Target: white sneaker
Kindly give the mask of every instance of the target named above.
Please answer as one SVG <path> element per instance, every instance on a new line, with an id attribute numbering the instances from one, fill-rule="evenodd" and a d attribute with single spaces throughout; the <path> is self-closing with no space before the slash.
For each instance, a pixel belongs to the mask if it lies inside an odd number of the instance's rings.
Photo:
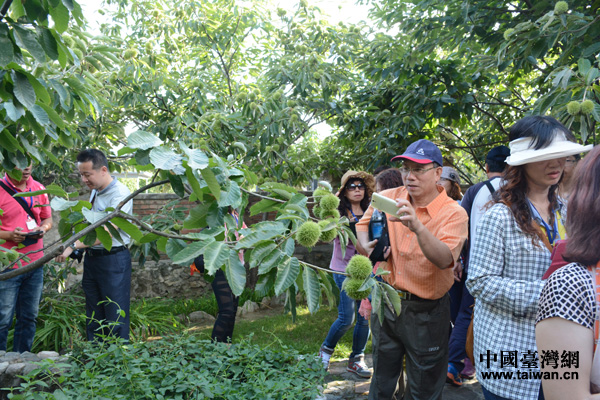
<path id="1" fill-rule="evenodd" d="M 319 357 L 320 357 L 323 364 L 325 370 L 328 370 L 330 359 L 334 351 L 334 350 L 329 349 L 322 345 L 319 351 Z"/>

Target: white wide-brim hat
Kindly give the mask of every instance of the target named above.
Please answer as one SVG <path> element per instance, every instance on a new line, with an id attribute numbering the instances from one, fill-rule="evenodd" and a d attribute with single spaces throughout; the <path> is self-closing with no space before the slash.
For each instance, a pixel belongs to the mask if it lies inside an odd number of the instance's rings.
<path id="1" fill-rule="evenodd" d="M 544 161 L 570 156 L 581 153 L 590 151 L 594 145 L 583 145 L 567 140 L 566 136 L 561 132 L 556 134 L 551 143 L 546 147 L 539 149 L 532 148 L 533 137 L 525 137 L 514 140 L 509 143 L 510 151 L 510 155 L 506 160 L 507 165 L 517 166 L 535 162 Z"/>

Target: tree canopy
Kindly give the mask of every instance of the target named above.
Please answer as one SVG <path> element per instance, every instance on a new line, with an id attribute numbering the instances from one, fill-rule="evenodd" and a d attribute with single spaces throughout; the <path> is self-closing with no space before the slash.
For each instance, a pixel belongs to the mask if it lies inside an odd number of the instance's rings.
<path id="1" fill-rule="evenodd" d="M 250 268 L 257 268 L 264 282 L 293 301 L 298 290 L 307 293 L 311 310 L 318 308 L 321 288 L 332 287 L 318 269 L 293 257 L 294 237 L 300 225 L 312 219 L 307 210 L 308 199 L 296 189 L 326 172 L 335 178 L 348 169 L 375 169 L 418 138 L 429 138 L 442 148 L 446 162 L 456 166 L 467 181 L 481 173 L 484 156 L 492 146 L 507 142 L 507 132 L 514 121 L 527 114 L 552 114 L 570 127 L 582 142 L 594 143 L 599 115 L 600 2 L 498 1 L 367 0 L 374 25 L 330 24 L 308 0 L 303 0 L 291 11 L 270 9 L 262 0 L 171 1 L 107 0 L 107 19 L 98 35 L 89 33 L 79 5 L 73 0 L 7 0 L 0 12 L 0 161 L 2 169 L 17 177 L 33 158 L 41 164 L 41 173 L 53 176 L 58 185 L 49 186 L 54 208 L 63 214 L 59 230 L 65 241 L 48 250 L 46 259 L 79 236 L 89 243 L 98 238 L 108 248 L 119 236 L 107 220 L 129 233 L 139 244 L 152 243 L 181 265 L 204 253 L 210 273 L 223 267 L 236 294 L 245 284 L 244 266 L 236 255 L 243 249 Z M 78 148 L 97 147 L 110 154 L 111 168 L 155 172 L 155 181 L 170 185 L 175 193 L 198 203 L 184 223 L 186 229 L 210 229 L 190 235 L 160 231 L 118 211 L 100 215 L 90 212 L 88 202 L 75 202 L 60 186 L 71 171 Z M 277 218 L 242 230 L 226 211 L 244 206 L 248 195 L 257 187 L 269 193 L 251 212 L 277 211 Z M 351 240 L 343 217 L 322 227 L 326 230 L 337 229 L 344 241 Z M 322 141 L 314 130 L 319 122 L 331 126 L 333 134 Z M 377 288 L 379 299 L 395 302 L 396 296 Z M 240 240 L 224 234 L 224 226 L 245 236 Z M 9 252 L 0 252 L 1 264 L 10 264 Z"/>

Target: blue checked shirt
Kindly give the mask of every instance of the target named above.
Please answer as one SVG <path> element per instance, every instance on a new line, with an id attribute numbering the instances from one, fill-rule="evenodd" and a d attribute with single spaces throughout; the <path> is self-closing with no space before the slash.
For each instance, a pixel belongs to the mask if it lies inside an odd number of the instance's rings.
<path id="1" fill-rule="evenodd" d="M 508 207 L 502 204 L 495 204 L 484 215 L 476 227 L 477 231 L 471 254 L 467 287 L 476 300 L 474 314 L 474 355 L 478 380 L 489 391 L 500 396 L 517 400 L 537 400 L 540 387 L 540 379 L 517 379 L 517 370 L 523 373 L 538 372 L 540 367 L 537 361 L 535 335 L 535 320 L 538 307 L 538 302 L 544 283 L 541 278 L 549 266 L 551 253 L 539 239 L 535 239 L 537 246 L 532 243 L 531 237 L 522 232 Z M 483 378 L 485 372 L 513 372 L 512 380 L 506 376 L 493 378 Z"/>

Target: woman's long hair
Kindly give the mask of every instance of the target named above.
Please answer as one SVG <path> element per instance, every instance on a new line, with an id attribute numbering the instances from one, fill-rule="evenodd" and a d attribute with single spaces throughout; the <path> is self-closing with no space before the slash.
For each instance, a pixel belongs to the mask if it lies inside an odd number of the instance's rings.
<path id="1" fill-rule="evenodd" d="M 338 207 L 338 212 L 339 210 L 341 216 L 347 216 L 352 209 L 352 205 L 346 195 L 347 190 L 345 186 L 340 192 L 339 196 L 340 200 L 340 203 Z M 369 190 L 364 180 L 357 177 L 352 177 L 348 179 L 346 185 L 347 185 L 356 181 L 360 181 L 365 187 L 364 196 L 360 203 L 360 206 L 363 212 L 364 213 L 368 208 L 370 204 L 370 195 Z"/>
<path id="2" fill-rule="evenodd" d="M 533 238 L 538 237 L 543 240 L 543 233 L 534 225 L 532 213 L 527 198 L 528 187 L 525 173 L 524 166 L 508 166 L 503 175 L 504 184 L 494 194 L 493 201 L 502 203 L 510 208 L 521 230 Z M 510 130 L 509 139 L 512 141 L 524 137 L 533 137 L 532 147 L 537 150 L 547 147 L 551 144 L 557 134 L 562 133 L 568 140 L 575 141 L 574 137 L 568 129 L 553 117 L 547 116 L 528 116 L 517 121 Z M 557 184 L 550 186 L 548 197 L 551 210 L 556 210 L 558 206 Z M 550 224 L 553 224 L 555 216 L 552 212 Z"/>
<path id="3" fill-rule="evenodd" d="M 580 162 L 575 171 L 574 182 L 574 190 L 569 201 L 567 219 L 567 229 L 569 236 L 565 253 L 563 258 L 568 261 L 580 263 L 587 266 L 594 265 L 600 261 L 600 246 L 598 246 L 598 238 L 600 238 L 600 146 L 597 146 Z"/>
<path id="4" fill-rule="evenodd" d="M 493 201 L 497 203 L 502 203 L 511 209 L 513 215 L 520 229 L 526 234 L 543 239 L 540 229 L 533 224 L 533 217 L 527 197 L 528 186 L 523 166 L 509 166 L 505 171 L 503 175 L 504 184 L 494 194 Z M 550 187 L 548 194 L 548 199 L 550 203 L 550 208 L 555 211 L 558 207 L 558 194 L 557 196 L 558 183 Z M 552 212 L 550 224 L 553 224 L 555 216 Z"/>

